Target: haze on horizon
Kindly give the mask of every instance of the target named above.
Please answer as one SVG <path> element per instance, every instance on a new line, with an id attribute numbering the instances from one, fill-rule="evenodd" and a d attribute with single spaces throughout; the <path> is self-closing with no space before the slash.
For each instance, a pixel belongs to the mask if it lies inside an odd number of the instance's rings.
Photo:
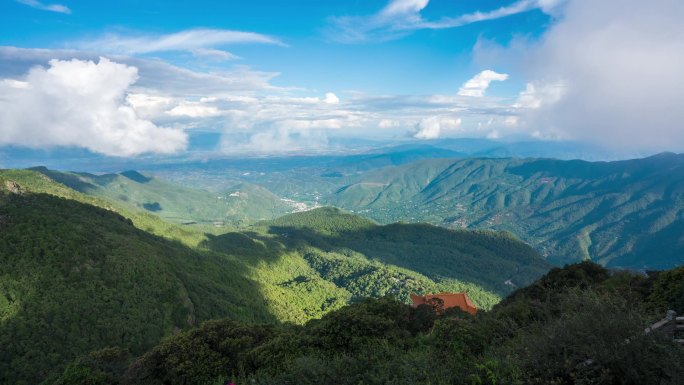
<path id="1" fill-rule="evenodd" d="M 115 5 L 82 1 L 7 1 L 0 3 L 0 153 L 6 148 L 67 149 L 124 158 L 146 155 L 183 157 L 197 138 L 209 138 L 207 148 L 214 154 L 281 154 L 325 152 L 336 139 L 404 142 L 467 137 L 506 140 L 572 141 L 637 152 L 684 151 L 684 110 L 680 105 L 684 97 L 684 3 L 677 0 L 638 1 L 634 0 L 507 0 L 503 1 L 395 0 L 344 2 L 258 0 L 248 3 L 121 1 Z"/>

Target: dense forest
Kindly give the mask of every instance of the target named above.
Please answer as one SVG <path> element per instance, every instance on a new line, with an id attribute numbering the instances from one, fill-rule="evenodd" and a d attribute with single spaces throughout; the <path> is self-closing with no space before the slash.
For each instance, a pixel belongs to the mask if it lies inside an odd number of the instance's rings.
<path id="1" fill-rule="evenodd" d="M 684 246 L 684 239 L 678 236 L 684 228 L 684 155 L 665 153 L 647 158 L 610 162 L 567 161 L 554 159 L 495 159 L 483 158 L 422 160 L 404 165 L 374 170 L 354 178 L 343 179 L 338 190 L 323 197 L 323 202 L 364 214 L 382 223 L 389 223 L 400 220 L 427 222 L 451 228 L 489 229 L 509 231 L 532 245 L 556 265 L 590 259 L 608 267 L 640 269 L 669 269 L 684 263 L 681 251 Z"/>
<path id="2" fill-rule="evenodd" d="M 239 231 L 201 233 L 164 222 L 152 214 L 129 210 L 101 198 L 88 196 L 64 186 L 39 172 L 8 170 L 0 173 L 0 384 L 36 383 L 66 362 L 94 350 L 117 347 L 136 357 L 164 338 L 212 319 L 228 318 L 235 322 L 300 325 L 368 297 L 393 296 L 406 305 L 411 292 L 466 291 L 480 309 L 489 309 L 516 286 L 528 284 L 548 270 L 548 266 L 534 250 L 504 233 L 451 231 L 431 226 L 400 224 L 385 227 L 330 207 L 296 214 Z M 423 257 L 429 264 L 418 263 Z"/>
<path id="3" fill-rule="evenodd" d="M 174 384 L 223 384 L 225 380 L 238 384 L 489 384 L 613 384 L 617 385 L 680 384 L 684 371 L 684 347 L 674 342 L 671 335 L 643 332 L 646 326 L 664 316 L 669 308 L 684 313 L 684 268 L 644 276 L 627 272 L 610 272 L 590 261 L 553 270 L 530 286 L 520 289 L 490 311 L 471 316 L 458 310 L 437 314 L 430 306 L 410 307 L 390 297 L 370 299 L 344 307 L 303 325 L 247 324 L 228 319 L 210 321 L 165 340 L 143 355 L 135 358 L 126 350 L 114 347 L 92 352 L 77 359 L 46 380 L 44 384 L 140 384 L 151 385 Z"/>

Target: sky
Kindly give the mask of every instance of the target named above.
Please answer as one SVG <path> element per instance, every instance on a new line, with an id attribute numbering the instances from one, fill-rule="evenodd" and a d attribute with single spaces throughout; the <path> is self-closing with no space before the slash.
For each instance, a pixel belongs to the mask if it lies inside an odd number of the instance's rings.
<path id="1" fill-rule="evenodd" d="M 506 140 L 579 141 L 605 146 L 655 152 L 684 150 L 684 74 L 684 2 L 678 0 L 341 0 L 163 1 L 159 0 L 77 1 L 0 0 L 0 146 L 36 149 L 71 149 L 120 158 L 148 155 L 182 156 L 201 143 L 203 149 L 220 155 L 324 152 L 335 139 L 426 141 L 442 138 L 474 137 Z"/>

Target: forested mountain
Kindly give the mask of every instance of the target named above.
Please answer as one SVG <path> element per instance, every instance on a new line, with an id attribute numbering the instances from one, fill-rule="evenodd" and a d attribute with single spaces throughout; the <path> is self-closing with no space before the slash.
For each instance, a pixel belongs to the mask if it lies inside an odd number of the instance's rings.
<path id="1" fill-rule="evenodd" d="M 195 188 L 190 188 L 171 183 L 130 170 L 115 174 L 96 175 L 88 173 L 60 172 L 40 167 L 30 169 L 36 171 L 81 193 L 105 199 L 128 209 L 149 211 L 168 221 L 176 223 L 199 223 L 210 224 L 216 221 L 221 221 L 233 224 L 247 223 L 265 219 L 271 219 L 294 211 L 295 207 L 263 188 L 246 182 L 235 183 L 218 192 L 211 192 Z"/>
<path id="2" fill-rule="evenodd" d="M 45 383 L 52 385 L 83 384 L 159 385 L 164 384 L 220 384 L 226 381 L 238 384 L 321 384 L 325 385 L 388 384 L 520 384 L 543 385 L 611 384 L 630 385 L 652 384 L 677 385 L 684 374 L 684 348 L 672 340 L 673 335 L 657 330 L 644 334 L 644 328 L 662 317 L 668 309 L 684 313 L 684 268 L 646 276 L 625 272 L 613 274 L 590 261 L 551 271 L 533 284 L 517 291 L 490 312 L 480 312 L 475 316 L 456 311 L 436 312 L 426 304 L 414 309 L 390 298 L 371 299 L 339 309 L 303 325 L 249 325 L 227 319 L 213 321 L 164 341 L 140 357 L 134 358 L 121 350 L 111 349 L 94 352 L 80 358 Z"/>
<path id="3" fill-rule="evenodd" d="M 377 297 L 390 294 L 407 303 L 410 292 L 466 291 L 480 308 L 488 309 L 516 285 L 525 285 L 549 269 L 547 264 L 533 249 L 503 233 L 452 231 L 432 226 L 400 224 L 380 226 L 371 221 L 329 207 L 291 215 L 244 230 L 225 233 L 199 233 L 162 222 L 151 213 L 130 210 L 99 198 L 82 194 L 36 171 L 0 170 L 0 330 L 1 384 L 36 382 L 64 362 L 86 352 L 115 345 L 137 355 L 167 335 L 208 319 L 225 317 L 242 322 L 291 322 L 300 324 L 367 297 Z M 146 232 L 165 233 L 166 239 Z"/>
<path id="4" fill-rule="evenodd" d="M 527 241 L 557 265 L 588 258 L 609 266 L 643 269 L 669 268 L 684 264 L 684 231 L 684 156 L 667 153 L 643 159 L 614 162 L 565 161 L 546 159 L 492 159 L 424 160 L 393 168 L 387 168 L 363 175 L 359 180 L 341 187 L 337 192 L 322 199 L 327 203 L 358 212 L 385 224 L 399 220 L 423 221 L 454 228 L 480 228 L 506 230 Z"/>
<path id="5" fill-rule="evenodd" d="M 192 326 L 200 321 L 225 316 L 246 321 L 265 321 L 274 320 L 259 292 L 259 284 L 248 278 L 244 265 L 228 257 L 195 250 L 136 229 L 129 220 L 113 212 L 46 194 L 8 194 L 0 193 L 0 384 L 15 384 L 22 380 L 35 380 L 43 377 L 53 367 L 88 350 L 110 346 L 124 346 L 132 352 L 142 352 L 175 330 Z"/>

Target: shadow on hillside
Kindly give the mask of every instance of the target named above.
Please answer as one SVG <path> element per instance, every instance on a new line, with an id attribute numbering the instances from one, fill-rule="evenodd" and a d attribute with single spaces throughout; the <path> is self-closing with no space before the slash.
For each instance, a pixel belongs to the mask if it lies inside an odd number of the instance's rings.
<path id="1" fill-rule="evenodd" d="M 505 233 L 461 231 L 453 231 L 425 224 L 397 224 L 378 226 L 336 233 L 322 234 L 310 228 L 279 226 L 270 226 L 266 235 L 255 232 L 229 233 L 217 236 L 207 235 L 208 239 L 202 246 L 214 251 L 245 257 L 246 262 L 275 261 L 287 252 L 298 251 L 305 255 L 314 248 L 326 253 L 335 253 L 343 256 L 358 253 L 371 260 L 418 272 L 434 280 L 449 278 L 476 284 L 488 290 L 501 294 L 509 293 L 513 288 L 504 282 L 511 280 L 518 286 L 528 284 L 551 268 L 535 250 Z"/>
<path id="2" fill-rule="evenodd" d="M 206 240 L 200 243 L 199 247 L 208 249 L 212 251 L 245 258 L 240 259 L 253 264 L 263 261 L 270 262 L 276 261 L 279 256 L 286 251 L 286 246 L 280 237 L 272 237 L 252 231 L 246 231 L 242 232 L 232 232 L 219 235 L 205 234 Z"/>

